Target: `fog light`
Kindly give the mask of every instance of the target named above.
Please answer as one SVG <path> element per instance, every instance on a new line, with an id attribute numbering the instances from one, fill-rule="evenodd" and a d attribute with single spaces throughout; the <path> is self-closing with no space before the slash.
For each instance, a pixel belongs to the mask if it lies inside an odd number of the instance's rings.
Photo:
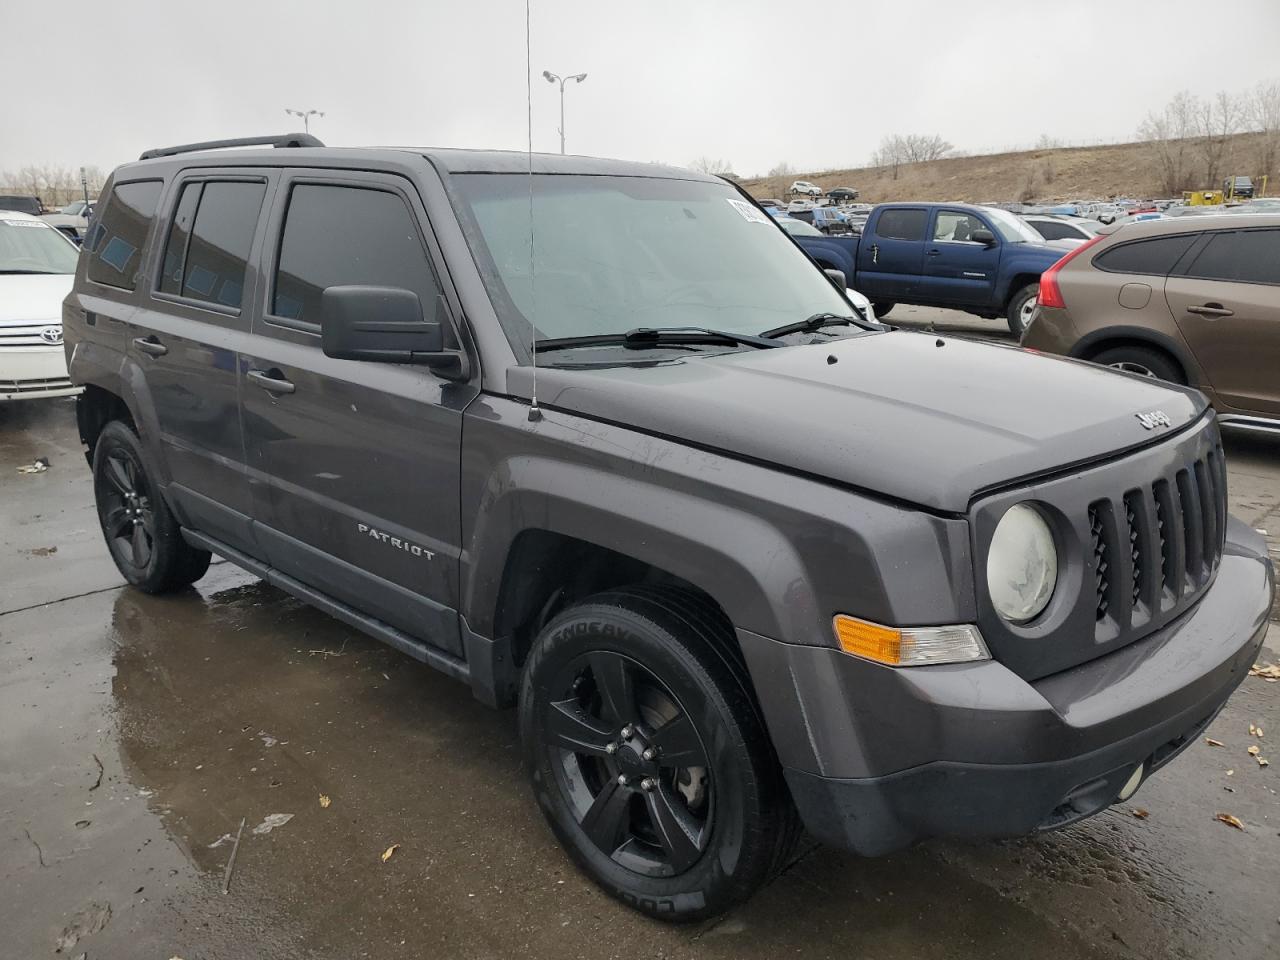
<path id="1" fill-rule="evenodd" d="M 1139 764 L 1134 770 L 1122 788 L 1118 796 L 1118 801 L 1127 801 L 1136 791 L 1142 782 L 1144 773 L 1144 764 Z"/>

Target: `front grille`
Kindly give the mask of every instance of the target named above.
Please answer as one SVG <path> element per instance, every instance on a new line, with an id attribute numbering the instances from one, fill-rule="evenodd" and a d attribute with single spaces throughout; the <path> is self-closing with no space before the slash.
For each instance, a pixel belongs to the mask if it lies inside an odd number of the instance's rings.
<path id="1" fill-rule="evenodd" d="M 1221 446 L 1215 446 L 1200 457 L 1141 487 L 1128 490 L 1118 499 L 1097 500 L 1089 505 L 1090 553 L 1087 561 L 1093 573 L 1096 596 L 1096 618 L 1100 637 L 1112 636 L 1143 625 L 1156 614 L 1175 610 L 1199 594 L 1209 583 L 1222 555 L 1226 517 L 1226 474 Z"/>
<path id="2" fill-rule="evenodd" d="M 38 323 L 24 323 L 20 325 L 0 327 L 0 349 L 11 347 L 41 346 L 45 347 L 61 345 L 61 339 L 54 343 L 41 338 L 42 331 L 52 328 L 60 328 L 60 323 L 56 322 Z"/>
<path id="3" fill-rule="evenodd" d="M 8 380 L 0 379 L 0 394 L 14 394 L 37 393 L 49 390 L 66 389 L 71 388 L 73 384 L 69 378 L 38 378 L 40 379 L 17 380 Z"/>

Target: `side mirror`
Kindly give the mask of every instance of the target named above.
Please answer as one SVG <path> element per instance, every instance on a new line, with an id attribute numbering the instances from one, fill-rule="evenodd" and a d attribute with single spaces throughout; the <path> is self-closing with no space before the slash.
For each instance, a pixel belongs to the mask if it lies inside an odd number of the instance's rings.
<path id="1" fill-rule="evenodd" d="M 425 365 L 445 377 L 455 379 L 465 376 L 465 364 L 461 351 L 445 351 L 442 324 L 426 321 L 418 294 L 401 288 L 353 285 L 326 287 L 321 296 L 320 318 L 322 350 L 326 356 L 343 359 Z"/>
<path id="2" fill-rule="evenodd" d="M 848 285 L 843 271 L 836 269 L 825 269 L 823 271 L 838 290 L 844 291 Z"/>
<path id="3" fill-rule="evenodd" d="M 996 240 L 995 236 L 990 230 L 982 229 L 976 229 L 971 234 L 970 239 L 975 242 L 981 243 L 987 246 L 991 246 L 995 244 Z"/>

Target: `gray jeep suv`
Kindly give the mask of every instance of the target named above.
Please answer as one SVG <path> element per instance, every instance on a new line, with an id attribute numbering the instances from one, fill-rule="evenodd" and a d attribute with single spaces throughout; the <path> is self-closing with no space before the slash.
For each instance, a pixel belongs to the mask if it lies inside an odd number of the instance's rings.
<path id="1" fill-rule="evenodd" d="M 298 134 L 250 151 L 218 151 L 235 141 L 154 150 L 114 171 L 64 309 L 67 353 L 104 536 L 123 575 L 144 592 L 180 589 L 201 577 L 212 552 L 461 681 L 492 706 L 516 704 L 534 795 L 574 862 L 617 898 L 662 919 L 705 918 L 743 899 L 786 863 L 802 825 L 821 840 L 873 856 L 934 836 L 1007 837 L 1064 826 L 1126 798 L 1205 727 L 1246 674 L 1265 633 L 1274 575 L 1260 536 L 1226 514 L 1225 466 L 1215 416 L 1199 393 L 1061 359 L 882 327 L 863 318 L 789 236 L 732 184 L 685 170 L 585 158 L 455 150 L 331 149 Z"/>

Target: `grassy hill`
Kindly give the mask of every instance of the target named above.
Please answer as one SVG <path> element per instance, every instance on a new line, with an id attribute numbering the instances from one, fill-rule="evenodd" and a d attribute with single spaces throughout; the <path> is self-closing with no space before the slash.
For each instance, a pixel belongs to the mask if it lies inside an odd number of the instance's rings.
<path id="1" fill-rule="evenodd" d="M 1094 147 L 1038 149 L 1030 151 L 951 158 L 900 167 L 896 181 L 886 168 L 856 168 L 744 180 L 743 185 L 756 198 L 785 198 L 786 189 L 796 178 L 811 181 L 826 189 L 842 185 L 859 189 L 861 200 L 873 203 L 894 200 L 978 202 L 993 201 L 1047 201 L 1118 196 L 1153 198 L 1165 196 L 1149 146 L 1140 142 Z M 1221 174 L 1257 176 L 1258 133 L 1233 136 Z M 1271 171 L 1268 194 L 1280 194 L 1280 171 Z M 1222 185 L 1207 183 L 1196 185 L 1203 190 Z"/>

